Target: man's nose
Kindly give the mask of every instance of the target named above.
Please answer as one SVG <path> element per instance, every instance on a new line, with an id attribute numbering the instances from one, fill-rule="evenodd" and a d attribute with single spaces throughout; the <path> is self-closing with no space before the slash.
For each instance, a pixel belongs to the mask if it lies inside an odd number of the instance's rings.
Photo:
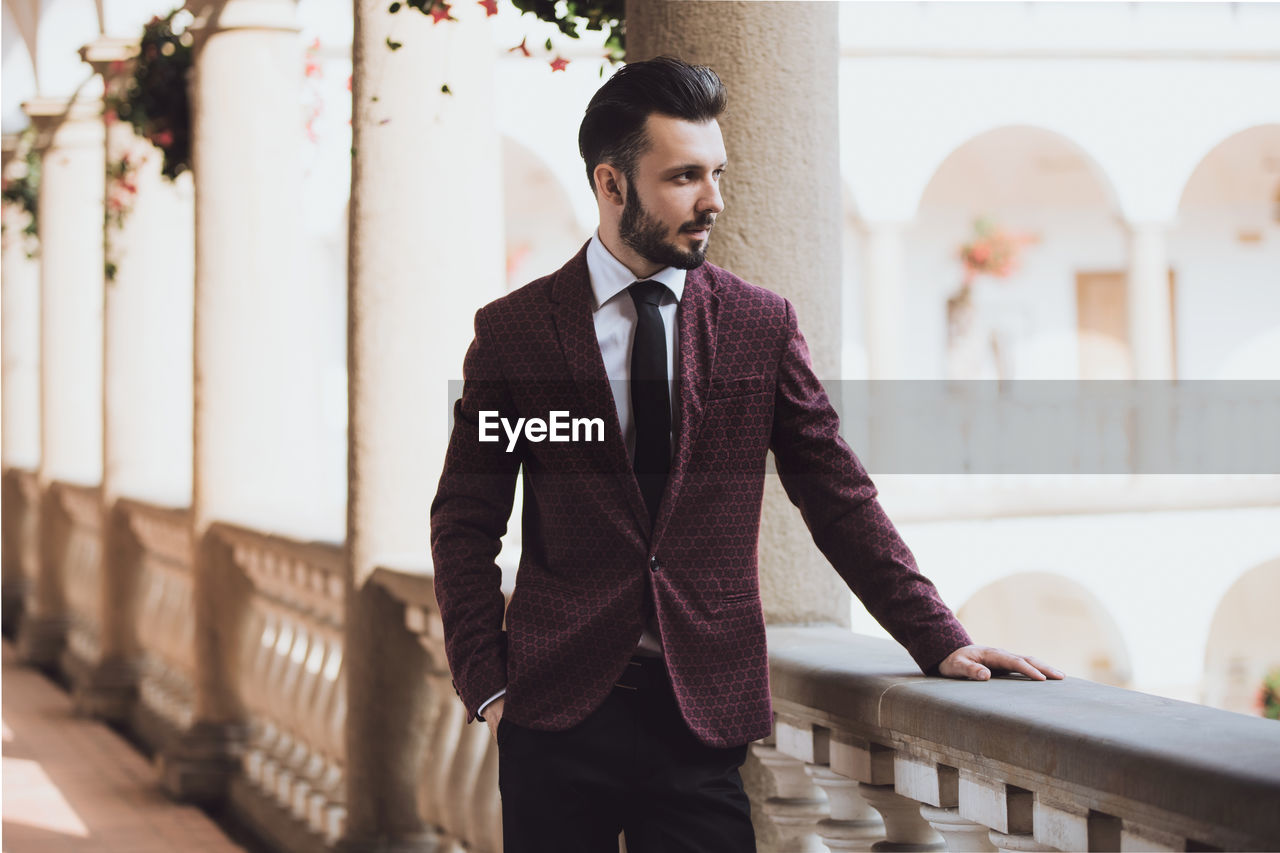
<path id="1" fill-rule="evenodd" d="M 700 199 L 696 208 L 699 213 L 704 213 L 709 212 L 717 215 L 724 210 L 724 205 L 723 200 L 720 190 L 718 181 L 709 178 L 708 184 L 708 188 Z"/>

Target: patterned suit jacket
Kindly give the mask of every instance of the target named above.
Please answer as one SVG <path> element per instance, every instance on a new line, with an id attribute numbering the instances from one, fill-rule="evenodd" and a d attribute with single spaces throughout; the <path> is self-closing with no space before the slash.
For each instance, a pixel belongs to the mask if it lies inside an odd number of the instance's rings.
<path id="1" fill-rule="evenodd" d="M 506 686 L 505 717 L 526 728 L 561 731 L 578 723 L 604 701 L 637 645 L 650 605 L 654 611 L 677 701 L 690 729 L 709 746 L 736 746 L 769 735 L 772 723 L 765 627 L 758 590 L 757 545 L 767 451 L 773 450 L 778 476 L 824 554 L 856 595 L 926 672 L 969 640 L 882 510 L 866 472 L 838 433 L 838 419 L 810 363 L 791 303 L 708 263 L 689 271 L 678 311 L 678 383 L 673 466 L 653 529 L 629 460 L 595 332 L 585 246 L 563 268 L 481 308 L 464 365 L 464 386 L 430 520 L 435 588 L 454 685 L 473 720 L 480 703 Z M 498 442 L 480 442 L 481 412 L 547 419 L 554 410 L 604 420 L 603 442 L 520 441 L 510 453 L 505 433 Z M 523 466 L 523 544 L 514 592 L 505 611 L 496 559 Z"/>

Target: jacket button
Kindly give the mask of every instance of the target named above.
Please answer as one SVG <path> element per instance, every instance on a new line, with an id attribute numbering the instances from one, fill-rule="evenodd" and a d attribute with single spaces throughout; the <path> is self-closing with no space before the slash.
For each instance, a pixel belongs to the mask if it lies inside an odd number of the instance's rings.
<path id="1" fill-rule="evenodd" d="M 650 557 L 649 567 L 652 572 L 657 572 L 660 568 L 660 564 L 658 559 L 656 555 Z"/>

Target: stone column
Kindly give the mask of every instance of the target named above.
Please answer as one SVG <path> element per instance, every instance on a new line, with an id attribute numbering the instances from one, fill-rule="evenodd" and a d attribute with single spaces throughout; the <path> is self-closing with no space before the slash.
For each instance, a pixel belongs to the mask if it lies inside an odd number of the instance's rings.
<path id="1" fill-rule="evenodd" d="M 1169 276 L 1166 237 L 1168 224 L 1157 222 L 1130 222 L 1130 256 L 1127 297 L 1129 332 L 1134 379 L 1173 379 L 1174 367 L 1172 344 L 1172 309 L 1169 292 Z"/>
<path id="2" fill-rule="evenodd" d="M 722 189 L 725 205 L 709 247 L 709 259 L 751 282 L 774 290 L 792 301 L 817 374 L 833 394 L 840 375 L 842 206 L 838 146 L 838 4 L 821 2 L 716 3 L 693 0 L 627 0 L 627 58 L 633 62 L 666 53 L 714 69 L 728 88 L 728 112 L 720 122 L 729 162 Z M 759 548 L 761 597 L 769 624 L 829 622 L 850 625 L 850 592 L 813 543 L 809 532 L 775 476 L 766 477 Z M 755 800 L 768 789 L 767 775 L 753 754 L 742 770 L 747 791 Z M 803 140 L 803 156 L 797 156 L 797 140 Z"/>
<path id="3" fill-rule="evenodd" d="M 345 636 L 348 685 L 346 782 L 348 814 L 343 850 L 429 849 L 431 842 L 415 803 L 435 697 L 429 691 L 426 660 L 392 599 L 368 580 L 374 568 L 398 557 L 423 563 L 428 540 L 427 522 L 448 438 L 451 380 L 460 380 L 462 359 L 472 336 L 474 310 L 504 292 L 500 149 L 493 118 L 493 50 L 484 10 L 479 4 L 453 4 L 454 22 L 438 23 L 407 7 L 392 16 L 384 0 L 358 0 L 355 7 L 353 98 L 353 164 L 350 213 L 348 321 L 349 385 L 348 599 Z M 387 38 L 404 46 L 392 52 Z"/>
<path id="4" fill-rule="evenodd" d="M 997 850 L 1001 853 L 1050 853 L 1059 849 L 1054 847 L 1040 843 L 1031 834 L 1008 834 L 990 830 L 987 835 L 992 849 Z M 974 847 L 969 849 L 984 849 L 982 848 Z"/>
<path id="5" fill-rule="evenodd" d="M 19 639 L 20 652 L 27 661 L 46 667 L 55 665 L 65 639 L 67 614 L 61 562 L 67 527 L 61 507 L 49 487 L 55 480 L 95 486 L 101 479 L 103 262 L 102 242 L 103 136 L 100 101 L 38 98 L 23 104 L 39 135 L 37 145 L 42 152 L 42 171 L 39 195 L 40 333 L 40 387 L 41 457 L 37 472 L 41 503 L 39 528 L 40 560 Z"/>
<path id="6" fill-rule="evenodd" d="M 30 543 L 27 539 L 28 519 L 36 509 L 24 499 L 22 481 L 35 472 L 40 460 L 40 339 L 40 304 L 39 271 L 36 240 L 24 233 L 32 218 L 17 205 L 3 205 L 3 243 L 0 317 L 2 321 L 3 375 L 0 385 L 2 422 L 0 426 L 3 472 L 3 611 L 0 619 L 8 636 L 15 636 L 28 588 Z M 16 135 L 3 137 L 3 174 L 6 182 L 26 175 L 26 149 Z"/>
<path id="7" fill-rule="evenodd" d="M 710 245 L 709 259 L 749 281 L 779 292 L 794 304 L 817 374 L 829 387 L 840 378 L 841 223 L 836 80 L 839 60 L 837 4 L 818 2 L 756 3 L 711 3 L 694 0 L 633 0 L 627 3 L 627 53 L 632 62 L 664 53 L 713 68 L 726 85 L 730 107 L 721 124 L 730 165 L 722 187 L 725 205 Z M 817 550 L 799 514 L 772 476 L 767 485 L 760 543 L 761 583 L 766 615 L 771 624 L 826 621 L 849 625 L 850 592 Z M 804 140 L 804 157 L 797 156 L 796 139 Z"/>
<path id="8" fill-rule="evenodd" d="M 902 279 L 904 255 L 902 222 L 863 222 L 864 267 L 865 337 L 867 344 L 868 379 L 873 380 L 893 380 L 903 378 L 903 357 L 902 346 L 906 336 L 904 283 Z"/>
<path id="9" fill-rule="evenodd" d="M 195 62 L 190 82 L 195 206 L 194 385 L 192 498 L 191 503 L 195 613 L 195 674 L 194 723 L 162 758 L 162 779 L 172 794 L 185 799 L 215 799 L 223 795 L 244 740 L 245 709 L 240 694 L 239 641 L 251 586 L 211 527 L 222 520 L 301 537 L 341 537 L 341 530 L 313 530 L 310 520 L 322 510 L 324 499 L 313 480 L 320 379 L 312 352 L 314 295 L 295 272 L 299 246 L 302 125 L 298 111 L 304 62 L 293 0 L 229 0 L 194 4 Z"/>
<path id="10" fill-rule="evenodd" d="M 127 161 L 125 178 L 106 181 L 108 211 L 113 199 L 125 206 L 120 215 L 106 218 L 104 241 L 108 273 L 104 317 L 103 544 L 101 551 L 100 659 L 83 684 L 75 687 L 80 709 L 110 719 L 122 719 L 128 712 L 135 691 L 139 650 L 135 630 L 139 600 L 139 565 L 125 517 L 116 510 L 119 497 L 128 496 L 184 507 L 190 503 L 192 364 L 191 360 L 193 236 L 191 181 L 186 175 L 177 188 L 160 176 L 162 153 L 134 133 L 131 124 L 104 116 L 106 161 L 112 169 Z M 103 37 L 82 49 L 81 55 L 103 79 L 107 92 L 119 91 L 131 73 L 136 40 Z"/>

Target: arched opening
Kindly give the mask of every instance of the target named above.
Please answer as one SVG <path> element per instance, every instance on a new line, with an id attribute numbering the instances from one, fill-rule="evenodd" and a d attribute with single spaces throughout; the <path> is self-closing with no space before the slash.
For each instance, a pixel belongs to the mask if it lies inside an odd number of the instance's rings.
<path id="1" fill-rule="evenodd" d="M 1115 686 L 1129 686 L 1132 676 L 1130 659 L 1116 622 L 1093 594 L 1080 584 L 1060 576 L 1043 572 L 1026 572 L 1003 578 L 981 588 L 957 612 L 958 617 L 974 637 L 982 637 L 982 642 L 1020 653 L 1031 653 L 1072 675 Z"/>
<path id="2" fill-rule="evenodd" d="M 1280 621 L 1275 612 L 1280 599 L 1280 557 L 1248 570 L 1227 591 L 1215 611 L 1206 647 L 1202 702 L 1211 706 L 1243 713 L 1259 714 L 1257 700 L 1265 675 L 1280 668 Z"/>

